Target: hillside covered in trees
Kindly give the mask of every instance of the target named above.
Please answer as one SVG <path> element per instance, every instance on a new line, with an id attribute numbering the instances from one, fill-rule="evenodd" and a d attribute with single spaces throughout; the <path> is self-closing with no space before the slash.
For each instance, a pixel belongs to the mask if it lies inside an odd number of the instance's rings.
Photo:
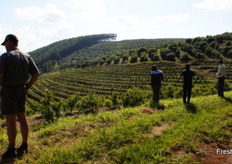
<path id="1" fill-rule="evenodd" d="M 83 67 L 91 65 L 103 64 L 104 63 L 111 59 L 111 57 L 115 58 L 115 56 L 123 56 L 126 52 L 126 50 L 135 49 L 145 47 L 152 47 L 164 43 L 176 40 L 182 40 L 180 39 L 144 39 L 134 40 L 114 41 L 118 35 L 115 34 L 101 34 L 97 35 L 92 35 L 68 39 L 57 42 L 29 53 L 32 56 L 42 72 L 50 72 L 55 71 L 69 67 Z"/>
<path id="2" fill-rule="evenodd" d="M 30 53 L 42 72 L 50 72 L 72 67 L 82 67 L 100 65 L 105 65 L 129 63 L 137 63 L 149 61 L 171 61 L 175 62 L 177 61 L 184 62 L 204 60 L 213 60 L 220 59 L 231 60 L 232 56 L 232 33 L 225 33 L 220 35 L 183 39 L 142 39 L 134 40 L 114 41 L 118 35 L 114 34 L 106 34 L 92 35 L 68 39 L 61 41 L 52 44 L 34 51 Z"/>
<path id="3" fill-rule="evenodd" d="M 72 54 L 88 47 L 95 44 L 100 43 L 107 41 L 116 39 L 116 35 L 114 34 L 104 34 L 100 35 L 96 35 L 81 37 L 73 38 L 61 41 L 51 44 L 47 46 L 34 51 L 29 54 L 35 59 L 35 60 L 39 67 L 43 72 L 47 72 L 52 71 L 59 61 L 64 58 L 71 55 Z"/>

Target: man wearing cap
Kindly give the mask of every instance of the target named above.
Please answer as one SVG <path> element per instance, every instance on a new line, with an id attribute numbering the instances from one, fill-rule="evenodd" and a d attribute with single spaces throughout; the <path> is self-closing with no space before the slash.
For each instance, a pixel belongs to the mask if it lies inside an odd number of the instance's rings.
<path id="1" fill-rule="evenodd" d="M 195 77 L 195 75 L 194 71 L 190 70 L 190 66 L 188 63 L 186 66 L 186 69 L 181 72 L 181 76 L 183 76 L 183 103 L 186 103 L 186 97 L 187 99 L 187 103 L 191 103 L 190 102 L 192 87 L 192 79 L 194 75 Z"/>
<path id="2" fill-rule="evenodd" d="M 2 45 L 5 46 L 7 52 L 2 54 L 0 57 L 0 79 L 2 84 L 1 99 L 1 114 L 5 115 L 7 128 L 8 141 L 9 143 L 7 151 L 2 155 L 2 159 L 12 158 L 16 157 L 16 152 L 20 156 L 28 151 L 28 142 L 27 144 L 28 138 L 29 128 L 28 123 L 26 117 L 26 94 L 28 89 L 34 84 L 37 79 L 39 75 L 39 71 L 32 58 L 27 54 L 23 52 L 18 49 L 18 39 L 14 34 L 10 34 L 6 36 L 6 37 Z M 15 142 L 17 134 L 16 123 L 16 119 L 18 119 L 20 126 L 22 138 L 22 143 L 19 148 L 15 149 Z"/>
<path id="3" fill-rule="evenodd" d="M 154 64 L 151 68 L 152 70 L 150 74 L 151 76 L 151 85 L 153 93 L 153 102 L 155 103 L 159 103 L 159 97 L 161 86 L 161 82 L 163 79 L 163 72 L 161 70 L 157 70 L 156 64 L 155 66 Z"/>
<path id="4" fill-rule="evenodd" d="M 224 97 L 224 84 L 226 73 L 226 67 L 223 63 L 223 60 L 220 60 L 219 63 L 220 64 L 218 68 L 218 73 L 217 71 L 216 75 L 218 79 L 218 87 L 217 85 L 218 89 L 217 87 L 218 91 L 218 96 L 220 97 Z"/>

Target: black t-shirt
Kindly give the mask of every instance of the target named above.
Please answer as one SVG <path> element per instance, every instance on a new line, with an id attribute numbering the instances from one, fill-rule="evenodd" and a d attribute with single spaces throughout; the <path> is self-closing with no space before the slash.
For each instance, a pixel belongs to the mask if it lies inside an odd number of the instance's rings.
<path id="1" fill-rule="evenodd" d="M 183 86 L 190 87 L 192 86 L 192 79 L 194 75 L 195 77 L 195 75 L 194 71 L 188 70 L 184 70 L 183 72 L 182 70 L 181 76 L 183 76 L 183 81 L 184 79 L 183 84 Z"/>
<path id="2" fill-rule="evenodd" d="M 161 81 L 163 78 L 163 72 L 159 70 L 155 70 L 151 72 L 151 84 L 154 85 L 161 86 Z"/>
<path id="3" fill-rule="evenodd" d="M 10 86 L 24 85 L 27 80 L 28 80 L 29 76 L 39 72 L 39 71 L 32 58 L 27 54 L 22 52 L 18 49 L 16 47 L 16 49 L 9 52 L 5 53 L 0 56 L 0 73 L 4 75 L 4 77 L 2 81 L 2 85 L 12 85 Z"/>

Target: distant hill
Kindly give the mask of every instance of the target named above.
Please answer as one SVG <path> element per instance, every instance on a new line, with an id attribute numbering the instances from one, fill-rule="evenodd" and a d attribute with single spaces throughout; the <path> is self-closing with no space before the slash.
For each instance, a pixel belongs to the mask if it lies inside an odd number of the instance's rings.
<path id="1" fill-rule="evenodd" d="M 57 42 L 51 44 L 47 46 L 36 50 L 29 53 L 34 59 L 38 66 L 42 72 L 50 72 L 55 71 L 69 67 L 82 67 L 88 65 L 90 63 L 89 65 L 94 65 L 99 58 L 99 61 L 106 56 L 107 57 L 116 55 L 120 54 L 120 55 L 124 54 L 126 50 L 131 49 L 135 49 L 143 47 L 153 47 L 167 42 L 174 41 L 179 41 L 184 39 L 142 39 L 134 40 L 114 41 L 118 35 L 115 34 L 101 34 L 97 35 L 91 35 L 67 39 Z"/>
<path id="2" fill-rule="evenodd" d="M 148 61 L 157 61 L 192 62 L 202 60 L 209 60 L 207 61 L 222 59 L 227 60 L 231 60 L 232 56 L 232 33 L 225 33 L 220 35 L 183 39 L 142 39 L 134 40 L 114 41 L 118 35 L 114 34 L 106 34 L 92 35 L 73 38 L 60 41 L 34 51 L 30 53 L 42 72 L 51 72 L 72 67 L 81 67 L 101 65 L 119 64 L 128 63 L 136 63 Z"/>
<path id="3" fill-rule="evenodd" d="M 73 38 L 60 41 L 49 45 L 45 47 L 41 48 L 29 53 L 32 56 L 42 72 L 47 72 L 52 71 L 54 66 L 62 59 L 72 54 L 88 47 L 95 44 L 100 43 L 111 40 L 115 40 L 117 35 L 113 34 L 102 34 L 100 35 L 95 35 L 80 37 Z"/>

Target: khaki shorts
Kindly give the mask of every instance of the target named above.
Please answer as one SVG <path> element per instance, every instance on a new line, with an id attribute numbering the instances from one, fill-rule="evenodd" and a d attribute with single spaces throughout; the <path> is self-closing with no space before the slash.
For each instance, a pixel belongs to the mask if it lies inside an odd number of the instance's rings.
<path id="1" fill-rule="evenodd" d="M 1 91 L 1 114 L 6 115 L 12 114 L 16 114 L 20 112 L 25 112 L 26 108 L 26 88 L 24 87 L 3 87 Z"/>

